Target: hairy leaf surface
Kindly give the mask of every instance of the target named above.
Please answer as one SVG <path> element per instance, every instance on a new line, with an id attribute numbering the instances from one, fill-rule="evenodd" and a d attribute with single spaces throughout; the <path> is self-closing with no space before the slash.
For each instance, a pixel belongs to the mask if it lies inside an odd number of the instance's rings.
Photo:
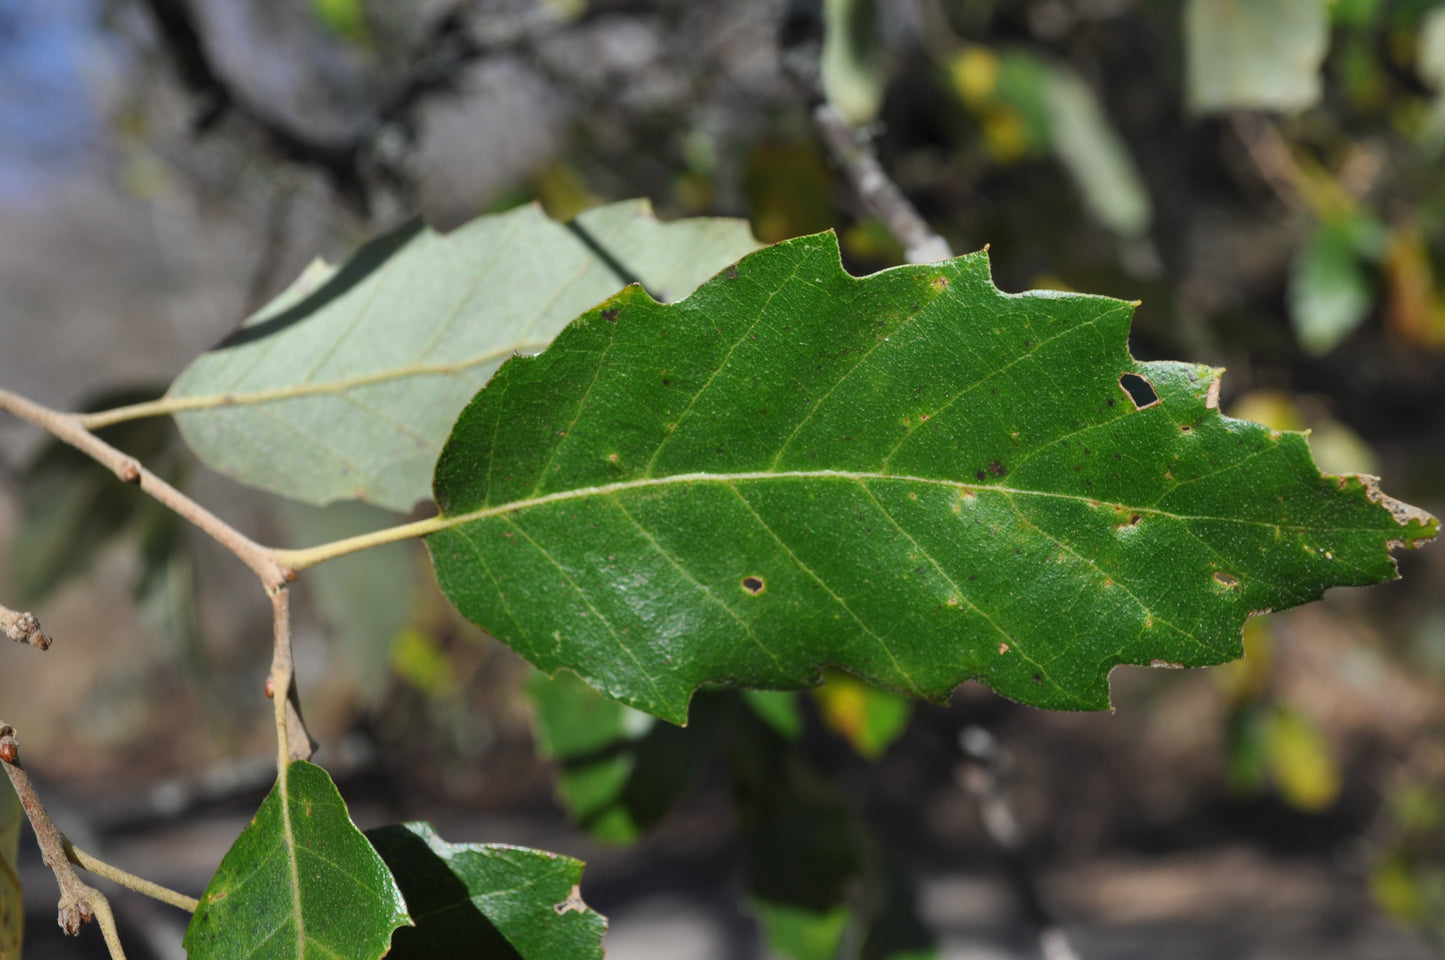
<path id="1" fill-rule="evenodd" d="M 1434 536 L 1436 520 L 1380 495 L 1370 479 L 1320 476 L 1303 437 L 1220 415 L 1216 368 L 1134 360 L 1126 348 L 1132 305 L 1108 298 L 1040 292 L 1006 296 L 992 285 L 984 253 L 852 279 L 841 269 L 836 240 L 828 233 L 785 242 L 747 257 L 681 302 L 664 306 L 632 287 L 579 318 L 540 356 L 510 360 L 462 413 L 438 463 L 434 485 L 444 527 L 427 538 L 441 586 L 463 613 L 548 673 L 565 666 L 614 698 L 680 723 L 693 690 L 707 681 L 777 689 L 813 685 L 829 664 L 901 693 L 938 701 L 969 677 L 1031 705 L 1084 709 L 1108 706 L 1108 672 L 1116 663 L 1205 665 L 1236 658 L 1246 617 L 1316 599 L 1326 587 L 1395 578 L 1389 547 Z"/>
<path id="2" fill-rule="evenodd" d="M 367 244 L 338 268 L 318 262 L 220 346 L 197 359 L 176 379 L 167 396 L 185 439 L 208 465 L 246 483 L 314 504 L 354 498 L 402 512 L 428 497 L 431 469 L 456 414 L 508 356 L 540 350 L 576 315 L 636 279 L 664 300 L 683 296 L 716 271 L 757 247 L 744 221 L 706 218 L 661 224 L 645 201 L 630 201 L 588 210 L 567 226 L 548 219 L 536 205 L 478 219 L 445 236 L 413 223 Z"/>
<path id="3" fill-rule="evenodd" d="M 23 936 L 24 911 L 21 886 L 17 871 L 19 838 L 23 817 L 22 808 L 8 778 L 0 778 L 0 960 L 19 960 Z"/>
<path id="4" fill-rule="evenodd" d="M 581 900 L 578 887 L 584 864 L 580 861 L 548 852 L 500 844 L 453 844 L 442 840 L 428 823 L 410 823 L 371 830 L 366 834 L 397 879 L 416 925 L 396 932 L 388 960 L 433 960 L 480 957 L 496 960 L 600 960 L 606 920 Z"/>
<path id="5" fill-rule="evenodd" d="M 264 801 L 254 818 L 224 857 L 188 927 L 184 943 L 189 958 L 297 957 L 306 960 L 340 957 L 374 960 L 386 954 L 393 930 L 409 924 L 406 902 L 385 863 L 350 819 L 347 808 L 326 771 L 305 761 L 294 761 Z"/>

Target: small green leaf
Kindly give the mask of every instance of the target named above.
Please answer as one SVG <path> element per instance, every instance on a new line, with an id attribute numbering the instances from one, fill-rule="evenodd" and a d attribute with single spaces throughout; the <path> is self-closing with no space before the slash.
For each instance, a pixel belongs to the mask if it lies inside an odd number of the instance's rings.
<path id="1" fill-rule="evenodd" d="M 1336 347 L 1368 316 L 1374 301 L 1373 285 L 1362 258 L 1378 255 L 1383 244 L 1383 229 L 1376 222 L 1362 218 L 1349 218 L 1321 224 L 1296 258 L 1291 269 L 1289 288 L 1290 313 L 1300 344 L 1309 353 L 1322 354 Z"/>
<path id="2" fill-rule="evenodd" d="M 798 706 L 797 695 L 790 691 L 745 689 L 741 691 L 742 698 L 752 713 L 769 726 L 776 733 L 786 740 L 796 740 L 803 734 L 804 720 Z"/>
<path id="3" fill-rule="evenodd" d="M 852 911 L 844 904 L 825 911 L 815 911 L 786 904 L 753 899 L 749 904 L 758 919 L 765 939 L 774 953 L 789 960 L 835 960 L 853 917 Z"/>
<path id="4" fill-rule="evenodd" d="M 818 703 L 824 723 L 847 740 L 860 755 L 868 759 L 877 759 L 903 733 L 912 714 L 912 702 L 891 693 L 869 685 L 846 673 L 830 671 L 823 685 L 814 689 L 813 694 Z"/>
<path id="5" fill-rule="evenodd" d="M 202 897 L 183 941 L 189 957 L 199 960 L 241 960 L 258 956 L 376 960 L 386 954 L 394 930 L 410 923 L 406 904 L 387 866 L 350 819 L 344 802 L 324 769 L 302 761 L 292 762 L 223 860 Z"/>
<path id="6" fill-rule="evenodd" d="M 1239 109 L 1296 110 L 1317 102 L 1321 91 L 1320 70 L 1329 42 L 1329 6 L 1321 0 L 1187 0 L 1184 15 L 1186 59 L 1186 98 L 1191 111 L 1198 113 Z"/>
<path id="7" fill-rule="evenodd" d="M 887 79 L 878 19 L 877 0 L 825 0 L 823 10 L 825 32 L 820 65 L 823 86 L 828 100 L 848 124 L 856 126 L 872 122 L 876 118 L 882 103 Z"/>
<path id="8" fill-rule="evenodd" d="M 428 823 L 408 823 L 371 830 L 366 835 L 396 878 L 416 925 L 396 932 L 388 960 L 444 960 L 475 957 L 490 960 L 600 960 L 606 920 L 583 903 L 578 888 L 584 865 L 581 861 L 551 853 L 500 844 L 454 844 L 443 841 Z"/>
<path id="9" fill-rule="evenodd" d="M 734 705 L 728 696 L 700 696 L 687 729 L 659 723 L 651 716 L 601 696 L 569 672 L 561 672 L 553 679 L 535 673 L 525 687 L 535 710 L 538 752 L 559 763 L 558 794 L 573 818 L 599 841 L 621 844 L 636 842 L 643 832 L 661 820 L 707 759 Z"/>
<path id="10" fill-rule="evenodd" d="M 576 320 L 543 355 L 511 360 L 463 412 L 437 465 L 435 491 L 443 514 L 428 543 L 441 588 L 466 616 L 547 672 L 566 667 L 615 699 L 679 723 L 694 689 L 707 682 L 780 689 L 815 685 L 825 664 L 910 696 L 942 701 L 962 681 L 977 677 L 1008 697 L 1039 706 L 1088 710 L 1108 706 L 1108 673 L 1117 663 L 1211 665 L 1239 656 L 1241 626 L 1252 613 L 1312 601 L 1327 588 L 1396 578 L 1391 547 L 1433 538 L 1439 523 L 1357 477 L 1321 477 L 1303 437 L 1224 417 L 1217 409 L 1218 369 L 1132 359 L 1126 345 L 1132 305 L 1108 298 L 1043 292 L 1007 296 L 992 286 L 984 253 L 852 279 L 842 270 L 835 238 L 826 234 L 790 240 L 747 257 L 680 303 L 662 306 L 634 287 Z"/>
<path id="11" fill-rule="evenodd" d="M 7 777 L 0 777 L 0 960 L 19 960 L 23 936 L 24 912 L 21 884 L 18 875 L 18 847 L 23 815 L 21 805 Z"/>
<path id="12" fill-rule="evenodd" d="M 572 317 L 637 279 L 662 298 L 680 298 L 713 273 L 757 246 L 743 221 L 706 219 L 659 223 L 645 201 L 630 201 L 588 210 L 569 225 L 555 223 L 533 205 L 478 219 L 445 236 L 413 223 L 364 246 L 339 268 L 315 262 L 291 287 L 245 322 L 224 344 L 193 361 L 167 393 L 186 441 L 208 465 L 243 482 L 317 505 L 354 498 L 400 512 L 429 497 L 428 475 L 456 414 L 510 354 L 540 351 Z"/>

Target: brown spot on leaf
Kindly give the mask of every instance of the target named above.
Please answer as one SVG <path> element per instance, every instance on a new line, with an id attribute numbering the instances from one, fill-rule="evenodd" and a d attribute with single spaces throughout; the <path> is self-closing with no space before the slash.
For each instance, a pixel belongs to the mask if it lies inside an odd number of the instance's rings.
<path id="1" fill-rule="evenodd" d="M 1239 578 L 1227 573 L 1221 571 L 1216 573 L 1212 576 L 1216 582 L 1228 588 L 1232 588 L 1238 586 L 1239 582 Z"/>
<path id="2" fill-rule="evenodd" d="M 617 307 L 601 310 L 600 316 L 607 322 L 616 324 L 620 311 Z"/>
<path id="3" fill-rule="evenodd" d="M 989 473 L 995 476 L 1000 477 L 1006 475 L 1006 469 L 998 460 L 994 460 L 989 463 L 988 468 Z"/>
<path id="4" fill-rule="evenodd" d="M 754 575 L 750 575 L 743 578 L 741 582 L 743 589 L 755 596 L 761 594 L 767 588 L 763 578 Z"/>
<path id="5" fill-rule="evenodd" d="M 1010 650 L 1010 645 L 1006 642 L 1001 642 L 999 646 L 998 651 L 1000 655 L 1006 654 Z"/>

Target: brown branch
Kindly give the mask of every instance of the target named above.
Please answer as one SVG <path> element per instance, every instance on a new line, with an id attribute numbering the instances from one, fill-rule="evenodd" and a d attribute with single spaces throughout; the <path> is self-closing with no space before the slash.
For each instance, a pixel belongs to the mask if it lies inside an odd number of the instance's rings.
<path id="1" fill-rule="evenodd" d="M 19 761 L 18 744 L 14 729 L 0 720 L 0 761 L 19 799 L 36 837 L 44 862 L 54 875 L 61 894 L 58 905 L 58 923 L 68 934 L 76 937 L 84 923 L 97 920 L 113 960 L 124 960 L 125 954 L 120 944 L 112 911 L 108 899 L 99 891 L 81 881 L 73 870 L 66 851 L 67 841 L 56 827 L 41 803 L 31 781 Z"/>
<path id="2" fill-rule="evenodd" d="M 36 403 L 9 391 L 0 390 L 0 408 L 44 429 L 57 438 L 81 451 L 112 471 L 124 482 L 138 485 L 141 490 L 189 521 L 234 554 L 258 576 L 267 590 L 272 591 L 295 579 L 295 573 L 277 560 L 274 552 L 254 542 L 139 463 L 136 459 L 115 448 L 86 429 L 78 415 L 62 413 Z"/>
<path id="3" fill-rule="evenodd" d="M 865 134 L 851 127 L 827 100 L 821 73 L 822 22 L 820 4 L 799 4 L 784 22 L 780 36 L 783 65 L 808 100 L 810 115 L 832 160 L 841 170 L 866 208 L 881 221 L 905 249 L 905 257 L 909 263 L 928 263 L 951 258 L 952 252 L 946 239 L 932 229 L 882 166 Z"/>
<path id="4" fill-rule="evenodd" d="M 52 639 L 40 631 L 41 627 L 37 618 L 31 612 L 16 612 L 0 604 L 0 630 L 13 641 L 30 644 L 42 650 L 49 649 Z"/>
<path id="5" fill-rule="evenodd" d="M 299 700 L 295 685 L 289 610 L 289 592 L 282 587 L 271 591 L 273 610 L 273 660 L 270 674 L 266 683 L 266 694 L 275 701 L 275 718 L 278 746 L 278 770 L 284 770 L 289 761 L 310 759 L 316 746 L 305 727 L 301 714 Z M 275 697 L 276 691 L 285 691 L 284 697 Z"/>

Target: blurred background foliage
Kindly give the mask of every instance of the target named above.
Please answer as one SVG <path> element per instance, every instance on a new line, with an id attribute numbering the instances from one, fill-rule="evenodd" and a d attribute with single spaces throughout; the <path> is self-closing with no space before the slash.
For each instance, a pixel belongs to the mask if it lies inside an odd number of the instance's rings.
<path id="1" fill-rule="evenodd" d="M 1138 300 L 1134 354 L 1224 365 L 1224 409 L 1280 429 L 1305 429 L 1322 470 L 1382 474 L 1391 493 L 1439 513 L 1445 505 L 1445 5 L 1429 0 L 1009 0 L 254 0 L 0 0 L 0 381 L 58 407 L 102 407 L 149 395 L 320 254 L 335 260 L 364 238 L 420 213 L 439 228 L 534 199 L 559 220 L 605 201 L 646 195 L 662 216 L 745 216 L 764 242 L 834 228 L 855 273 L 899 263 L 903 248 L 853 195 L 825 152 L 783 63 L 819 35 L 824 91 L 955 251 L 988 246 L 999 287 L 1076 289 Z M 1031 957 L 1039 934 L 1062 917 L 1083 956 L 1430 956 L 1445 939 L 1445 571 L 1436 549 L 1400 559 L 1405 581 L 1248 624 L 1245 660 L 1210 672 L 1116 672 L 1114 717 L 1027 711 L 966 685 L 950 707 L 916 706 L 841 673 L 807 693 L 704 691 L 681 729 L 601 698 L 568 675 L 545 679 L 449 613 L 411 543 L 336 561 L 303 579 L 297 653 L 305 704 L 349 799 L 403 816 L 482 818 L 466 837 L 515 838 L 594 859 L 589 902 L 615 917 L 612 956 Z M 0 672 L 0 703 L 100 836 L 116 844 L 258 788 L 239 758 L 267 755 L 258 640 L 267 623 L 224 556 L 76 456 L 4 423 L 1 596 L 35 608 L 59 642 L 46 663 L 14 656 Z M 355 505 L 319 510 L 243 492 L 197 467 L 166 422 L 134 422 L 109 437 L 263 540 L 306 545 L 385 525 L 394 516 Z M 1007 750 L 990 769 L 1008 798 L 1028 856 L 1000 845 L 961 733 L 985 727 Z M 644 905 L 662 894 L 706 908 L 674 942 Z M 220 800 L 195 784 L 234 769 Z M 95 812 L 122 794 L 124 814 Z"/>

